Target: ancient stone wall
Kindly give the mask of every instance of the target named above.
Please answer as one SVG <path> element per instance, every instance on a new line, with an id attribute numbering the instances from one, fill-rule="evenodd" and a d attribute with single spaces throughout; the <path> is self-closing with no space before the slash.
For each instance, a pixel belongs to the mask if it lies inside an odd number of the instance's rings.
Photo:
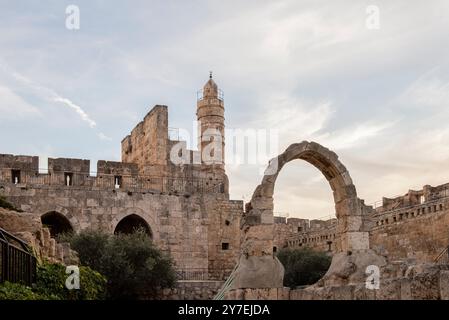
<path id="1" fill-rule="evenodd" d="M 440 199 L 427 202 L 414 206 L 384 212 L 373 217 L 373 226 L 370 233 L 370 240 L 372 248 L 381 254 L 387 256 L 391 259 L 404 259 L 415 260 L 419 262 L 433 262 L 444 249 L 448 247 L 449 243 L 449 198 L 442 198 Z"/>
<path id="2" fill-rule="evenodd" d="M 163 289 L 159 294 L 157 299 L 164 300 L 209 300 L 213 299 L 223 285 L 224 281 L 204 281 L 198 280 L 182 281 L 182 280 L 177 282 L 175 288 L 171 289 Z"/>
<path id="3" fill-rule="evenodd" d="M 125 137 L 122 141 L 122 161 L 126 163 L 133 163 L 137 164 L 142 174 L 166 174 L 167 158 L 168 128 L 168 111 L 166 106 L 157 105 L 145 116 L 144 120 L 137 125 L 131 132 L 131 134 Z"/>
<path id="4" fill-rule="evenodd" d="M 427 185 L 421 190 L 409 190 L 406 195 L 394 198 L 383 198 L 383 205 L 364 216 L 364 222 L 370 232 L 370 247 L 379 254 L 394 260 L 400 260 L 407 259 L 419 262 L 433 262 L 438 256 L 449 244 L 449 199 L 449 184 L 434 187 Z M 322 251 L 329 251 L 329 241 L 332 241 L 331 250 L 335 252 L 334 239 L 339 236 L 336 232 L 336 220 L 323 221 L 319 224 L 314 224 L 315 228 L 307 228 L 307 220 L 299 219 L 306 222 L 304 227 L 300 229 L 305 231 L 300 233 L 296 227 L 299 223 L 295 220 L 278 219 L 275 228 L 276 246 L 296 248 L 306 246 Z"/>
<path id="5" fill-rule="evenodd" d="M 237 258 L 240 246 L 238 234 L 243 203 L 239 201 L 229 201 L 225 195 L 220 193 L 205 195 L 201 194 L 179 195 L 150 191 L 146 192 L 133 192 L 121 189 L 103 189 L 93 190 L 75 186 L 28 185 L 0 184 L 0 193 L 20 209 L 33 213 L 36 219 L 49 212 L 56 212 L 67 219 L 74 231 L 89 229 L 103 230 L 112 234 L 121 220 L 131 215 L 136 215 L 144 220 L 149 227 L 154 241 L 161 249 L 169 253 L 174 259 L 178 268 L 185 270 L 201 270 L 209 274 L 213 278 L 224 278 L 233 267 Z M 223 243 L 228 243 L 227 247 L 222 247 Z"/>
<path id="6" fill-rule="evenodd" d="M 337 219 L 323 220 L 313 220 L 293 218 L 285 219 L 283 222 L 275 217 L 274 236 L 275 236 L 274 245 L 277 249 L 288 248 L 310 247 L 310 248 L 321 251 L 335 251 L 336 247 L 335 244 L 338 240 L 338 234 L 336 233 Z"/>

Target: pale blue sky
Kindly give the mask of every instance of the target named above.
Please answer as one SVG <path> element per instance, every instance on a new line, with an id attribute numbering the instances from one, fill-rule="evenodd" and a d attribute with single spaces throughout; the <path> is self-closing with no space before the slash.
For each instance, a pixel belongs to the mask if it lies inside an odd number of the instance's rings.
<path id="1" fill-rule="evenodd" d="M 6 153 L 92 159 L 91 170 L 98 159 L 120 160 L 120 142 L 154 104 L 169 105 L 170 126 L 190 129 L 195 118 L 196 92 L 207 80 L 209 70 L 214 70 L 214 79 L 225 92 L 226 126 L 232 128 L 280 129 L 281 149 L 296 141 L 314 140 L 335 150 L 351 173 L 360 197 L 369 203 L 430 184 L 434 185 L 449 182 L 449 46 L 449 2 L 445 0 L 422 3 L 407 1 L 259 1 L 6 1 L 0 0 L 0 135 L 0 153 Z M 298 161 L 289 165 L 280 175 L 275 195 L 276 211 L 290 212 L 290 216 L 309 218 L 326 216 L 333 213 L 331 192 L 323 178 L 309 165 Z M 258 166 L 228 166 L 232 199 L 248 199 L 261 178 Z M 65 28 L 65 9 L 70 3 L 80 7 L 80 30 L 72 31 Z M 367 5 L 378 5 L 380 12 L 380 30 L 371 30 L 366 27 Z"/>

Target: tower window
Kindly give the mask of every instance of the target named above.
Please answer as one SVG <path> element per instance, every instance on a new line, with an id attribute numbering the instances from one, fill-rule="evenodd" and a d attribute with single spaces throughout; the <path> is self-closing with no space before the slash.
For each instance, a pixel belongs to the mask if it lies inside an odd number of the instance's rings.
<path id="1" fill-rule="evenodd" d="M 276 253 L 277 252 L 277 248 L 275 245 L 273 248 L 273 253 Z"/>
<path id="2" fill-rule="evenodd" d="M 222 250 L 229 250 L 229 243 L 222 243 Z"/>
<path id="3" fill-rule="evenodd" d="M 422 205 L 425 201 L 425 197 L 426 196 L 422 195 L 420 197 L 420 202 Z"/>
<path id="4" fill-rule="evenodd" d="M 122 184 L 122 176 L 115 176 L 114 179 L 114 185 L 116 189 L 121 188 Z"/>
<path id="5" fill-rule="evenodd" d="M 230 224 L 230 221 L 229 220 L 225 220 L 226 227 L 227 226 L 231 225 Z"/>
<path id="6" fill-rule="evenodd" d="M 11 171 L 12 183 L 15 184 L 19 184 L 21 181 L 20 177 L 21 179 L 21 174 L 20 170 L 13 170 Z"/>
<path id="7" fill-rule="evenodd" d="M 302 231 L 302 227 L 299 226 L 297 229 L 298 232 L 301 232 Z"/>
<path id="8" fill-rule="evenodd" d="M 72 186 L 73 184 L 73 173 L 67 172 L 65 172 L 64 175 L 64 181 L 66 186 Z"/>

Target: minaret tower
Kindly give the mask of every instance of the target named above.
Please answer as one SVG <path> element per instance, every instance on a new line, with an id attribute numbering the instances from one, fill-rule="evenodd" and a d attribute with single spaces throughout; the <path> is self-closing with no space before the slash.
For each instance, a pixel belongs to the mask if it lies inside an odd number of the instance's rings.
<path id="1" fill-rule="evenodd" d="M 212 72 L 210 72 L 209 79 L 203 88 L 202 93 L 198 96 L 197 107 L 197 115 L 199 134 L 198 150 L 201 150 L 201 163 L 208 166 L 214 170 L 224 171 L 224 154 L 225 143 L 224 136 L 225 131 L 224 116 L 224 104 L 222 91 L 217 86 L 212 77 Z"/>

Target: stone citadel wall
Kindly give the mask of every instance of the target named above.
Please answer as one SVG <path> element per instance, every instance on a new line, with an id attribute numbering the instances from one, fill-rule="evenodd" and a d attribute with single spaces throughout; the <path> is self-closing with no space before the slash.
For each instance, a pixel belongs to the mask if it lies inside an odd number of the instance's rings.
<path id="1" fill-rule="evenodd" d="M 449 245 L 449 184 L 444 184 L 436 187 L 425 185 L 421 191 L 409 190 L 406 195 L 394 198 L 383 198 L 382 206 L 372 210 L 364 218 L 365 223 L 369 226 L 370 246 L 380 255 L 387 256 L 392 260 L 411 260 L 419 263 L 434 262 Z M 288 219 L 277 217 L 275 221 L 275 245 L 279 248 L 286 247 L 295 248 L 305 246 L 322 251 L 334 251 L 333 241 L 337 236 L 336 231 L 337 223 L 336 219 L 321 221 L 294 218 Z"/>
<path id="2" fill-rule="evenodd" d="M 91 174 L 90 161 L 82 159 L 49 158 L 46 173 L 39 169 L 39 157 L 4 154 L 0 154 L 0 194 L 19 208 L 34 215 L 45 224 L 55 224 L 49 227 L 55 233 L 72 230 L 76 232 L 87 229 L 102 230 L 109 233 L 122 232 L 134 227 L 144 226 L 156 245 L 173 257 L 181 279 L 200 278 L 204 280 L 223 280 L 234 268 L 240 249 L 240 218 L 243 212 L 243 201 L 229 200 L 228 179 L 221 165 L 207 165 L 202 162 L 199 151 L 187 150 L 185 142 L 170 139 L 169 135 L 167 107 L 158 105 L 153 108 L 122 142 L 122 162 L 107 161 L 101 160 L 97 162 L 96 174 Z M 206 117 L 209 108 L 214 115 L 216 97 L 211 96 L 200 100 L 201 117 Z M 215 86 L 211 78 L 205 87 Z M 208 128 L 216 123 L 211 123 L 204 123 Z M 182 162 L 173 161 L 173 156 Z"/>

